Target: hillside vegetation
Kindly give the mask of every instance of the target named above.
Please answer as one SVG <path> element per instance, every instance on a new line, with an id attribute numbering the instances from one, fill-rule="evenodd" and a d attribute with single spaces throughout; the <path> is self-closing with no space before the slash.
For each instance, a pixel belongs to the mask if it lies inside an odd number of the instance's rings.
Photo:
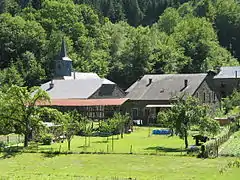
<path id="1" fill-rule="evenodd" d="M 54 67 L 54 61 L 60 49 L 61 39 L 64 35 L 68 48 L 68 55 L 73 61 L 75 71 L 95 72 L 118 83 L 122 88 L 126 88 L 144 74 L 149 73 L 184 73 L 205 72 L 220 66 L 238 65 L 240 57 L 240 5 L 238 0 L 202 0 L 198 1 L 172 0 L 124 0 L 118 1 L 112 0 L 22 0 L 3 0 L 0 4 L 0 66 L 2 70 L 0 74 L 1 84 L 13 84 L 29 86 L 38 85 L 53 77 Z"/>

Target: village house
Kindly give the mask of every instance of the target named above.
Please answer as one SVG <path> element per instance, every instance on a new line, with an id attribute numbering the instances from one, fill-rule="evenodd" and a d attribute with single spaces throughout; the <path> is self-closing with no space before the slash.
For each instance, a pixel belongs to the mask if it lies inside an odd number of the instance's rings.
<path id="1" fill-rule="evenodd" d="M 231 67 L 222 67 L 220 68 L 218 73 L 213 79 L 216 93 L 221 99 L 231 95 L 234 90 L 239 90 L 240 88 L 240 66 L 235 66 Z"/>
<path id="2" fill-rule="evenodd" d="M 40 104 L 46 106 L 51 106 L 60 110 L 65 111 L 76 109 L 84 116 L 94 119 L 102 119 L 110 117 L 116 112 L 121 111 L 121 107 L 127 100 L 125 97 L 125 92 L 120 89 L 117 84 L 107 79 L 100 77 L 95 73 L 72 72 L 72 61 L 67 55 L 66 45 L 63 39 L 61 50 L 58 59 L 56 60 L 55 73 L 54 77 L 52 80 L 41 85 L 41 88 L 46 91 L 49 95 L 51 99 L 51 104 Z"/>
<path id="3" fill-rule="evenodd" d="M 213 78 L 215 73 L 211 71 L 207 73 L 197 74 L 162 74 L 146 75 L 136 82 L 126 90 L 127 96 L 125 97 L 129 98 L 128 108 L 133 120 L 142 120 L 144 124 L 152 123 L 156 123 L 156 119 L 158 112 L 167 108 L 171 107 L 178 97 L 184 95 L 184 97 L 189 96 L 193 96 L 200 99 L 201 103 L 208 103 L 213 109 L 219 105 L 219 100 L 218 96 L 214 93 Z"/>

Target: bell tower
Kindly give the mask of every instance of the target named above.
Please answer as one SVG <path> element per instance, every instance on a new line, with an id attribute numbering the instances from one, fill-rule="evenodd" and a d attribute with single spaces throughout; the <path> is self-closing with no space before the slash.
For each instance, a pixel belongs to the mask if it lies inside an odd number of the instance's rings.
<path id="1" fill-rule="evenodd" d="M 72 60 L 67 56 L 67 52 L 66 45 L 63 37 L 62 41 L 61 50 L 55 64 L 55 77 L 58 78 L 63 78 L 63 76 L 71 76 L 72 66 Z"/>

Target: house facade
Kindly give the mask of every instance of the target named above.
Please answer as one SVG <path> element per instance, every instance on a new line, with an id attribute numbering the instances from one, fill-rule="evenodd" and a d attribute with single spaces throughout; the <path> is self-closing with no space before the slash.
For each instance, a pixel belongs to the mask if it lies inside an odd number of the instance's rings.
<path id="1" fill-rule="evenodd" d="M 209 104 L 212 108 L 216 108 L 219 104 L 219 99 L 217 95 L 214 90 L 213 79 L 214 75 L 213 71 L 208 73 L 198 74 L 168 74 L 150 75 L 146 75 L 136 82 L 126 90 L 127 96 L 125 96 L 129 99 L 128 108 L 129 112 L 131 115 L 133 120 L 142 120 L 144 124 L 152 123 L 156 123 L 156 118 L 159 111 L 163 111 L 169 108 L 176 102 L 176 98 L 183 95 L 185 96 L 193 96 L 200 99 L 200 102 Z"/>

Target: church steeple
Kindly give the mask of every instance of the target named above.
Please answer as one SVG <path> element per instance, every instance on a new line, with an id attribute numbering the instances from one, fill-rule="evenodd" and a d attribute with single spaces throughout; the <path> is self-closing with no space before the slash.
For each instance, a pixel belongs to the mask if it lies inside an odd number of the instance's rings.
<path id="1" fill-rule="evenodd" d="M 62 38 L 62 42 L 61 49 L 59 53 L 58 59 L 56 60 L 55 73 L 55 77 L 58 78 L 63 78 L 63 76 L 71 76 L 72 66 L 72 61 L 67 55 L 67 50 L 64 38 Z"/>
<path id="2" fill-rule="evenodd" d="M 66 57 L 67 57 L 67 51 L 65 41 L 63 37 L 62 39 L 62 43 L 61 47 L 60 56 L 61 58 Z"/>

